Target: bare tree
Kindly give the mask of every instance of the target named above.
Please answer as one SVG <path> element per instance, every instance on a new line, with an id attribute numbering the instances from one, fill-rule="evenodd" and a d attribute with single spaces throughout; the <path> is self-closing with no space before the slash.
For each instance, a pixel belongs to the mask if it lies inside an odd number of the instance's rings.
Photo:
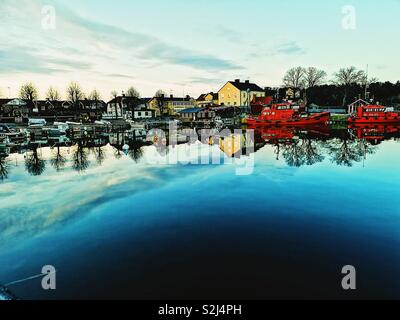
<path id="1" fill-rule="evenodd" d="M 89 98 L 91 100 L 97 101 L 101 100 L 101 94 L 95 89 L 90 93 Z"/>
<path id="2" fill-rule="evenodd" d="M 366 73 L 362 70 L 357 70 L 357 68 L 353 66 L 346 68 L 342 68 L 337 72 L 334 75 L 334 82 L 336 85 L 343 86 L 344 88 L 344 94 L 343 101 L 342 105 L 345 106 L 347 101 L 348 90 L 349 86 L 350 86 L 354 84 L 362 84 L 365 79 L 367 78 Z"/>
<path id="3" fill-rule="evenodd" d="M 162 90 L 160 89 L 156 91 L 155 96 L 157 102 L 157 106 L 160 112 L 160 115 L 163 115 L 164 111 L 165 103 L 165 92 Z"/>
<path id="4" fill-rule="evenodd" d="M 289 69 L 286 73 L 283 79 L 283 82 L 286 87 L 290 87 L 296 89 L 300 89 L 303 87 L 304 83 L 305 69 L 302 67 L 297 67 L 295 68 Z"/>
<path id="5" fill-rule="evenodd" d="M 138 90 L 136 88 L 132 87 L 129 87 L 126 93 L 127 98 L 128 97 L 133 97 L 140 98 L 140 94 Z"/>
<path id="6" fill-rule="evenodd" d="M 85 95 L 82 89 L 79 84 L 75 82 L 71 82 L 68 87 L 67 90 L 67 99 L 75 106 L 77 106 L 79 102 L 79 101 L 84 99 Z"/>
<path id="7" fill-rule="evenodd" d="M 306 69 L 305 68 L 304 77 L 304 84 L 306 88 L 309 88 L 317 86 L 323 84 L 327 74 L 325 71 L 318 69 L 314 67 L 310 67 Z"/>
<path id="8" fill-rule="evenodd" d="M 111 98 L 115 99 L 116 98 L 118 97 L 118 92 L 116 90 L 112 90 L 114 91 L 111 91 Z"/>
<path id="9" fill-rule="evenodd" d="M 38 99 L 38 91 L 35 85 L 31 82 L 30 82 L 21 86 L 20 91 L 20 98 L 23 99 L 27 100 L 31 102 Z"/>
<path id="10" fill-rule="evenodd" d="M 154 96 L 154 97 L 158 97 L 156 98 L 160 97 L 165 96 L 165 92 L 163 90 L 159 89 L 160 90 L 157 90 Z"/>
<path id="11" fill-rule="evenodd" d="M 305 103 L 307 106 L 308 94 L 307 90 L 316 86 L 323 84 L 327 74 L 325 71 L 318 69 L 314 67 L 310 67 L 304 70 L 304 77 L 305 97 Z"/>
<path id="12" fill-rule="evenodd" d="M 50 100 L 51 101 L 57 101 L 61 100 L 61 96 L 59 92 L 56 88 L 52 87 L 50 87 L 46 93 L 46 99 Z"/>

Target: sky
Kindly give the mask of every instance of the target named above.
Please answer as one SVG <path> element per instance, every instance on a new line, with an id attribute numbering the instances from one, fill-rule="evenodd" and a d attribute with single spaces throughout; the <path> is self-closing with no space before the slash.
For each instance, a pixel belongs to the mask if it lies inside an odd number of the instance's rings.
<path id="1" fill-rule="evenodd" d="M 336 0 L 328 1 L 306 0 L 254 0 L 250 1 L 228 0 L 116 0 L 112 1 L 90 0 L 0 0 L 0 91 L 3 97 L 17 96 L 20 85 L 29 81 L 35 82 L 43 99 L 49 86 L 55 86 L 63 96 L 68 83 L 77 80 L 87 93 L 97 88 L 104 100 L 109 100 L 112 89 L 121 92 L 131 86 L 137 88 L 143 97 L 150 97 L 159 89 L 176 96 L 190 95 L 195 97 L 204 92 L 217 91 L 228 81 L 235 79 L 250 80 L 261 86 L 281 86 L 285 71 L 294 66 L 314 66 L 325 70 L 330 76 L 341 67 L 354 66 L 364 70 L 368 64 L 370 76 L 383 81 L 400 81 L 400 65 L 398 61 L 400 46 L 397 33 L 400 28 L 400 0 Z"/>

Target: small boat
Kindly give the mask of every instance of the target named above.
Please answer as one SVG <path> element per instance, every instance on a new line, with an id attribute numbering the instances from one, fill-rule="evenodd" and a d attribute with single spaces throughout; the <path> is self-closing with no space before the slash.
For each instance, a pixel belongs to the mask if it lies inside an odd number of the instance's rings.
<path id="1" fill-rule="evenodd" d="M 5 136 L 9 138 L 10 143 L 21 143 L 25 141 L 28 135 L 29 134 L 25 131 L 20 129 L 11 128 L 9 127 L 5 124 L 0 124 L 0 135 L 4 137 Z"/>
<path id="2" fill-rule="evenodd" d="M 387 124 L 400 123 L 400 113 L 393 111 L 393 108 L 389 108 L 379 105 L 374 105 L 370 104 L 363 106 L 358 106 L 356 114 L 349 117 L 348 122 L 350 124 Z"/>
<path id="3" fill-rule="evenodd" d="M 10 143 L 10 142 L 9 138 L 5 135 L 1 135 L 0 133 L 0 148 L 3 149 L 7 147 Z"/>
<path id="4" fill-rule="evenodd" d="M 330 118 L 330 112 L 323 112 L 311 115 L 308 114 L 302 110 L 302 108 L 289 102 L 285 102 L 283 103 L 279 103 L 273 104 L 269 107 L 264 108 L 260 116 L 256 117 L 248 117 L 246 121 L 248 126 L 291 126 L 326 125 Z"/>

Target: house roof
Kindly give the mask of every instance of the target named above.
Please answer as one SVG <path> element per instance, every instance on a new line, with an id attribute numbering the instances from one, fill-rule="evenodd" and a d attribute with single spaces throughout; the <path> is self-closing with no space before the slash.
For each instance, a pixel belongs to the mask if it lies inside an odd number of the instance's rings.
<path id="1" fill-rule="evenodd" d="M 107 103 L 107 104 L 116 103 L 121 103 L 124 98 L 124 101 L 128 103 L 128 104 L 133 103 L 141 104 L 142 103 L 142 99 L 135 97 L 123 96 L 119 96 L 115 98 L 114 98 Z"/>
<path id="2" fill-rule="evenodd" d="M 202 94 L 195 100 L 200 101 L 204 101 L 207 94 Z"/>
<path id="3" fill-rule="evenodd" d="M 96 100 L 87 99 L 79 101 L 85 106 L 93 106 L 91 105 L 98 103 L 96 104 L 101 105 L 105 106 L 107 104 L 102 100 Z"/>
<path id="4" fill-rule="evenodd" d="M 177 113 L 197 113 L 203 110 L 200 108 L 188 108 L 183 110 L 182 110 Z"/>
<path id="5" fill-rule="evenodd" d="M 264 90 L 260 87 L 254 83 L 248 82 L 249 81 L 241 82 L 237 80 L 227 82 L 231 84 L 241 91 L 247 91 L 248 89 L 251 91 L 256 91 L 263 92 Z"/>
<path id="6" fill-rule="evenodd" d="M 8 103 L 9 102 L 13 100 L 14 99 L 0 99 L 0 106 L 1 106 Z"/>
<path id="7" fill-rule="evenodd" d="M 189 102 L 193 99 L 190 97 L 164 97 L 164 101 L 169 101 L 171 102 L 176 101 L 185 101 Z"/>
<path id="8" fill-rule="evenodd" d="M 218 98 L 218 93 L 208 92 L 210 93 L 202 94 L 195 100 L 200 101 L 205 101 L 206 96 L 208 95 L 212 95 L 212 99 L 215 100 L 219 99 Z"/>

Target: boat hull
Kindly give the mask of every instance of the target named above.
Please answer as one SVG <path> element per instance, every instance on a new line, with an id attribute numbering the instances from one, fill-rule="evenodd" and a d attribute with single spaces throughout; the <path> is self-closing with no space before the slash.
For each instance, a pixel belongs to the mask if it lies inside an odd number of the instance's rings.
<path id="1" fill-rule="evenodd" d="M 252 118 L 247 118 L 247 125 L 250 126 L 305 126 L 326 125 L 330 119 L 330 115 L 329 111 L 324 113 L 321 113 L 310 116 L 306 118 L 289 119 L 275 120 L 268 120 L 257 118 L 258 119 Z"/>
<path id="2" fill-rule="evenodd" d="M 352 118 L 348 119 L 348 121 L 349 124 L 400 124 L 400 118 L 388 119 L 353 119 Z"/>

